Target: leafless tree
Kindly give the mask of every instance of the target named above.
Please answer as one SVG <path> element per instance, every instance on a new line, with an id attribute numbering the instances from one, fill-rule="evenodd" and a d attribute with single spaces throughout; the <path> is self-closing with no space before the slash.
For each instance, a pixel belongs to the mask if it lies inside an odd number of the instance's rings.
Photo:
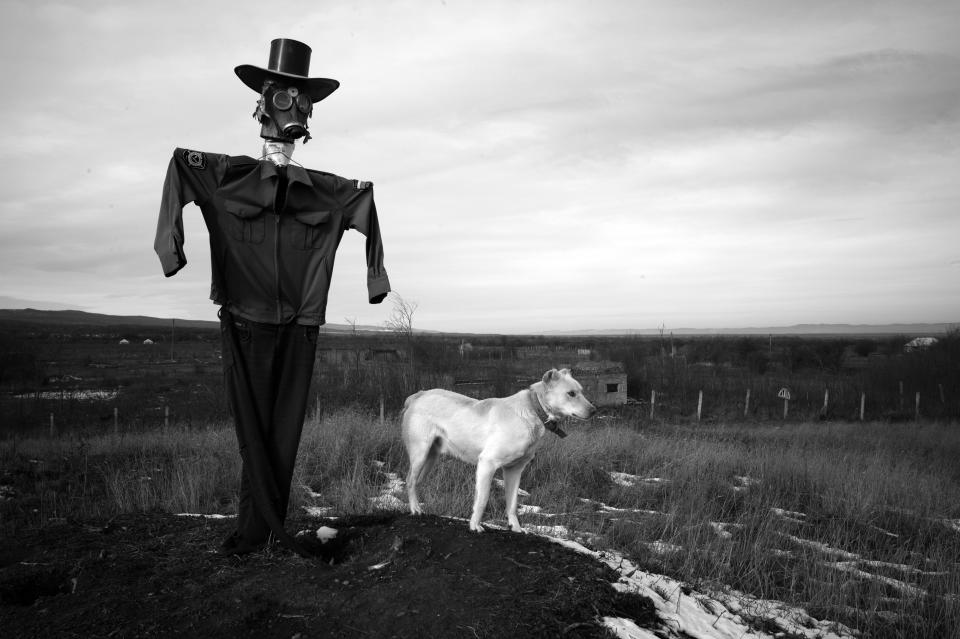
<path id="1" fill-rule="evenodd" d="M 394 292 L 390 294 L 393 305 L 393 310 L 390 317 L 386 320 L 385 325 L 388 329 L 394 332 L 405 336 L 408 340 L 412 339 L 414 331 L 413 324 L 413 316 L 418 307 L 417 301 L 409 301 L 405 299 L 399 294 Z"/>
<path id="2" fill-rule="evenodd" d="M 345 317 L 344 319 L 346 323 L 350 326 L 351 330 L 351 335 L 355 337 L 357 333 L 357 317 Z"/>
<path id="3" fill-rule="evenodd" d="M 390 295 L 393 305 L 393 311 L 385 324 L 388 329 L 399 335 L 403 336 L 406 345 L 411 376 L 415 380 L 417 376 L 417 370 L 415 358 L 413 316 L 418 307 L 418 302 L 405 300 L 399 293 L 391 293 Z"/>
<path id="4" fill-rule="evenodd" d="M 350 326 L 352 339 L 348 342 L 352 344 L 355 368 L 355 374 L 359 376 L 361 356 L 362 355 L 359 341 L 357 339 L 357 317 L 345 317 L 344 320 Z"/>

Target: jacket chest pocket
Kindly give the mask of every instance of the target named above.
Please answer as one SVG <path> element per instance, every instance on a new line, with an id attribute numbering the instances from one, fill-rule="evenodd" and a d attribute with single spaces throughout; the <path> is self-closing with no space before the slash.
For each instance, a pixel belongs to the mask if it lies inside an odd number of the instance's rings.
<path id="1" fill-rule="evenodd" d="M 255 244 L 259 244 L 264 241 L 265 233 L 265 209 L 259 206 L 246 203 L 224 200 L 224 208 L 230 214 L 225 216 L 224 225 L 229 236 L 239 242 Z"/>
<path id="2" fill-rule="evenodd" d="M 329 222 L 331 215 L 331 211 L 304 211 L 295 213 L 291 237 L 293 248 L 304 250 L 312 250 L 321 248 L 329 234 Z"/>

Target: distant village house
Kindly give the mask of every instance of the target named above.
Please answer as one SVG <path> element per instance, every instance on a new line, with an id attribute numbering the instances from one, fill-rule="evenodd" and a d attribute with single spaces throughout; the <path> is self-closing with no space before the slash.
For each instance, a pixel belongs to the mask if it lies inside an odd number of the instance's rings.
<path id="1" fill-rule="evenodd" d="M 908 353 L 928 349 L 939 341 L 933 337 L 918 337 L 908 342 L 904 347 L 904 351 Z"/>

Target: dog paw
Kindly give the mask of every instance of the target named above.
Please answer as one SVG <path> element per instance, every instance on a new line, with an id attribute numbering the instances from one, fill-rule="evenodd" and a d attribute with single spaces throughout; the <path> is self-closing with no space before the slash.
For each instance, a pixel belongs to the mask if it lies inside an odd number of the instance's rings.
<path id="1" fill-rule="evenodd" d="M 421 506 L 422 505 L 416 504 L 418 505 L 411 505 L 410 510 L 411 514 L 414 515 L 421 515 L 423 514 L 423 510 Z"/>
<path id="2" fill-rule="evenodd" d="M 485 531 L 483 527 L 480 523 L 474 524 L 472 521 L 469 526 L 471 531 L 478 533 L 481 533 Z"/>

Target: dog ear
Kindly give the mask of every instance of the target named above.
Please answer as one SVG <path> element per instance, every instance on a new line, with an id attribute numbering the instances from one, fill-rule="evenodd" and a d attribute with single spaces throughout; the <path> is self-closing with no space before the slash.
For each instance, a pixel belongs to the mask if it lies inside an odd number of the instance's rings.
<path id="1" fill-rule="evenodd" d="M 559 375 L 558 371 L 555 369 L 551 369 L 544 374 L 542 380 L 545 384 L 549 384 L 556 380 Z"/>
<path id="2" fill-rule="evenodd" d="M 570 370 L 566 368 L 562 369 L 558 371 L 559 376 L 570 376 Z"/>

